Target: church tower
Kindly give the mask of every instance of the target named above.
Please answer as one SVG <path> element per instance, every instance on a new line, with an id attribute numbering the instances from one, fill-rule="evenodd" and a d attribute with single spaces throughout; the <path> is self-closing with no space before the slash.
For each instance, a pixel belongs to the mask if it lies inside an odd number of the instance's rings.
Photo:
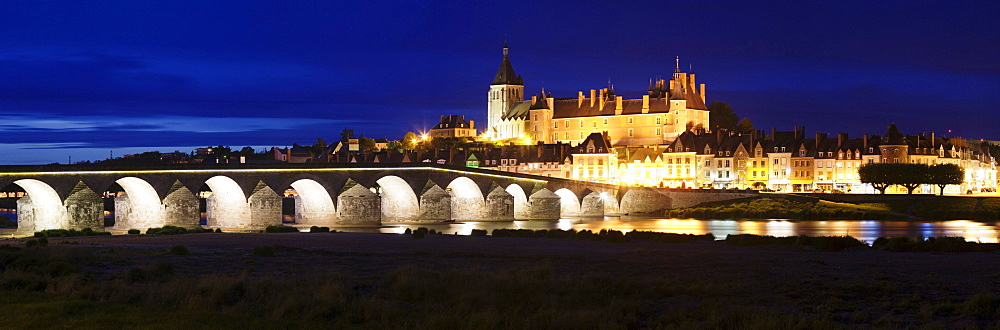
<path id="1" fill-rule="evenodd" d="M 523 90 L 523 78 L 515 73 L 509 59 L 508 52 L 508 47 L 505 42 L 503 49 L 503 58 L 499 68 L 490 86 L 488 98 L 487 134 L 492 130 L 499 129 L 502 117 L 510 108 L 514 102 L 522 101 L 524 99 Z"/>

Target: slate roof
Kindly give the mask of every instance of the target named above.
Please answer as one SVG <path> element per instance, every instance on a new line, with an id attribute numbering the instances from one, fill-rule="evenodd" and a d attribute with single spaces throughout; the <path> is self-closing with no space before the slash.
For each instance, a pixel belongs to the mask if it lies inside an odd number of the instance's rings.
<path id="1" fill-rule="evenodd" d="M 495 76 L 491 85 L 523 85 L 523 81 L 522 77 L 516 74 L 509 59 L 507 45 L 505 44 L 503 49 L 503 59 Z"/>

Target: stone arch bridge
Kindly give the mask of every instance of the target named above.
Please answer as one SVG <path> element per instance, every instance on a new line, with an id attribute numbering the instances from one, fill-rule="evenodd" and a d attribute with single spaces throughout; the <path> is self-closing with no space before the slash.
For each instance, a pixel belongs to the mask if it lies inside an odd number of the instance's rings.
<path id="1" fill-rule="evenodd" d="M 47 229 L 103 229 L 103 192 L 116 184 L 125 191 L 115 198 L 115 230 L 140 229 L 170 225 L 186 227 L 200 227 L 201 214 L 198 197 L 199 191 L 208 190 L 212 192 L 206 201 L 207 226 L 232 230 L 255 230 L 282 223 L 282 198 L 287 188 L 295 191 L 296 224 L 324 226 L 376 226 L 385 223 L 458 220 L 463 221 L 503 221 L 644 213 L 671 207 L 674 199 L 682 200 L 681 205 L 694 202 L 661 189 L 627 187 L 480 169 L 432 164 L 208 164 L 103 168 L 57 165 L 35 166 L 0 166 L 0 187 L 19 186 L 27 193 L 17 202 L 18 232 L 27 233 Z"/>

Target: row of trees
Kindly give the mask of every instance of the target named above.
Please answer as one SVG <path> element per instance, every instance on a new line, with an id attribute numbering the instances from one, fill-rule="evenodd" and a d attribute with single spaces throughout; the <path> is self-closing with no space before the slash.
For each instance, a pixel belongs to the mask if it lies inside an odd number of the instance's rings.
<path id="1" fill-rule="evenodd" d="M 964 170 L 956 164 L 941 164 L 929 166 L 925 164 L 895 163 L 871 163 L 862 165 L 858 171 L 861 182 L 870 184 L 883 195 L 889 186 L 898 185 L 905 187 L 910 195 L 918 187 L 923 184 L 933 184 L 939 186 L 941 195 L 946 185 L 961 184 L 964 180 Z"/>

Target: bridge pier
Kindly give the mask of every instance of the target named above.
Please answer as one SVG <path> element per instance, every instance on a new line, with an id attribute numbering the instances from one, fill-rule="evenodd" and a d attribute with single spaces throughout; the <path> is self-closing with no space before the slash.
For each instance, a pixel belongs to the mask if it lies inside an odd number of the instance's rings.
<path id="1" fill-rule="evenodd" d="M 498 186 L 488 194 L 485 201 L 486 207 L 486 215 L 484 220 L 493 221 L 514 221 L 514 200 L 513 196 L 500 186 Z"/>
<path id="2" fill-rule="evenodd" d="M 359 184 L 357 184 L 352 187 L 338 196 L 338 218 L 337 225 L 356 226 L 377 226 L 381 225 L 381 198 Z"/>
<path id="3" fill-rule="evenodd" d="M 103 202 L 102 198 L 81 182 L 74 189 L 64 202 L 66 210 L 65 214 L 69 229 L 80 229 L 89 228 L 93 230 L 103 230 L 104 226 Z"/>
<path id="4" fill-rule="evenodd" d="M 600 217 L 604 216 L 605 208 L 605 202 L 600 193 L 596 192 L 592 192 L 583 198 L 581 205 L 580 216 L 585 217 Z"/>
<path id="5" fill-rule="evenodd" d="M 424 221 L 443 221 L 452 219 L 452 202 L 450 194 L 436 184 L 431 186 L 421 195 L 419 205 L 419 220 Z"/>
<path id="6" fill-rule="evenodd" d="M 543 188 L 529 196 L 530 212 L 529 210 L 530 219 L 545 220 L 552 220 L 560 218 L 561 202 L 561 197 L 547 189 Z"/>
<path id="7" fill-rule="evenodd" d="M 164 212 L 163 217 L 165 225 L 177 226 L 187 228 L 194 228 L 200 226 L 200 219 L 199 200 L 190 190 L 183 186 L 175 184 L 171 192 L 163 199 Z"/>
<path id="8" fill-rule="evenodd" d="M 254 229 L 261 229 L 269 226 L 282 225 L 282 199 L 270 188 L 260 181 L 248 200 L 248 209 L 250 217 L 248 227 Z"/>

